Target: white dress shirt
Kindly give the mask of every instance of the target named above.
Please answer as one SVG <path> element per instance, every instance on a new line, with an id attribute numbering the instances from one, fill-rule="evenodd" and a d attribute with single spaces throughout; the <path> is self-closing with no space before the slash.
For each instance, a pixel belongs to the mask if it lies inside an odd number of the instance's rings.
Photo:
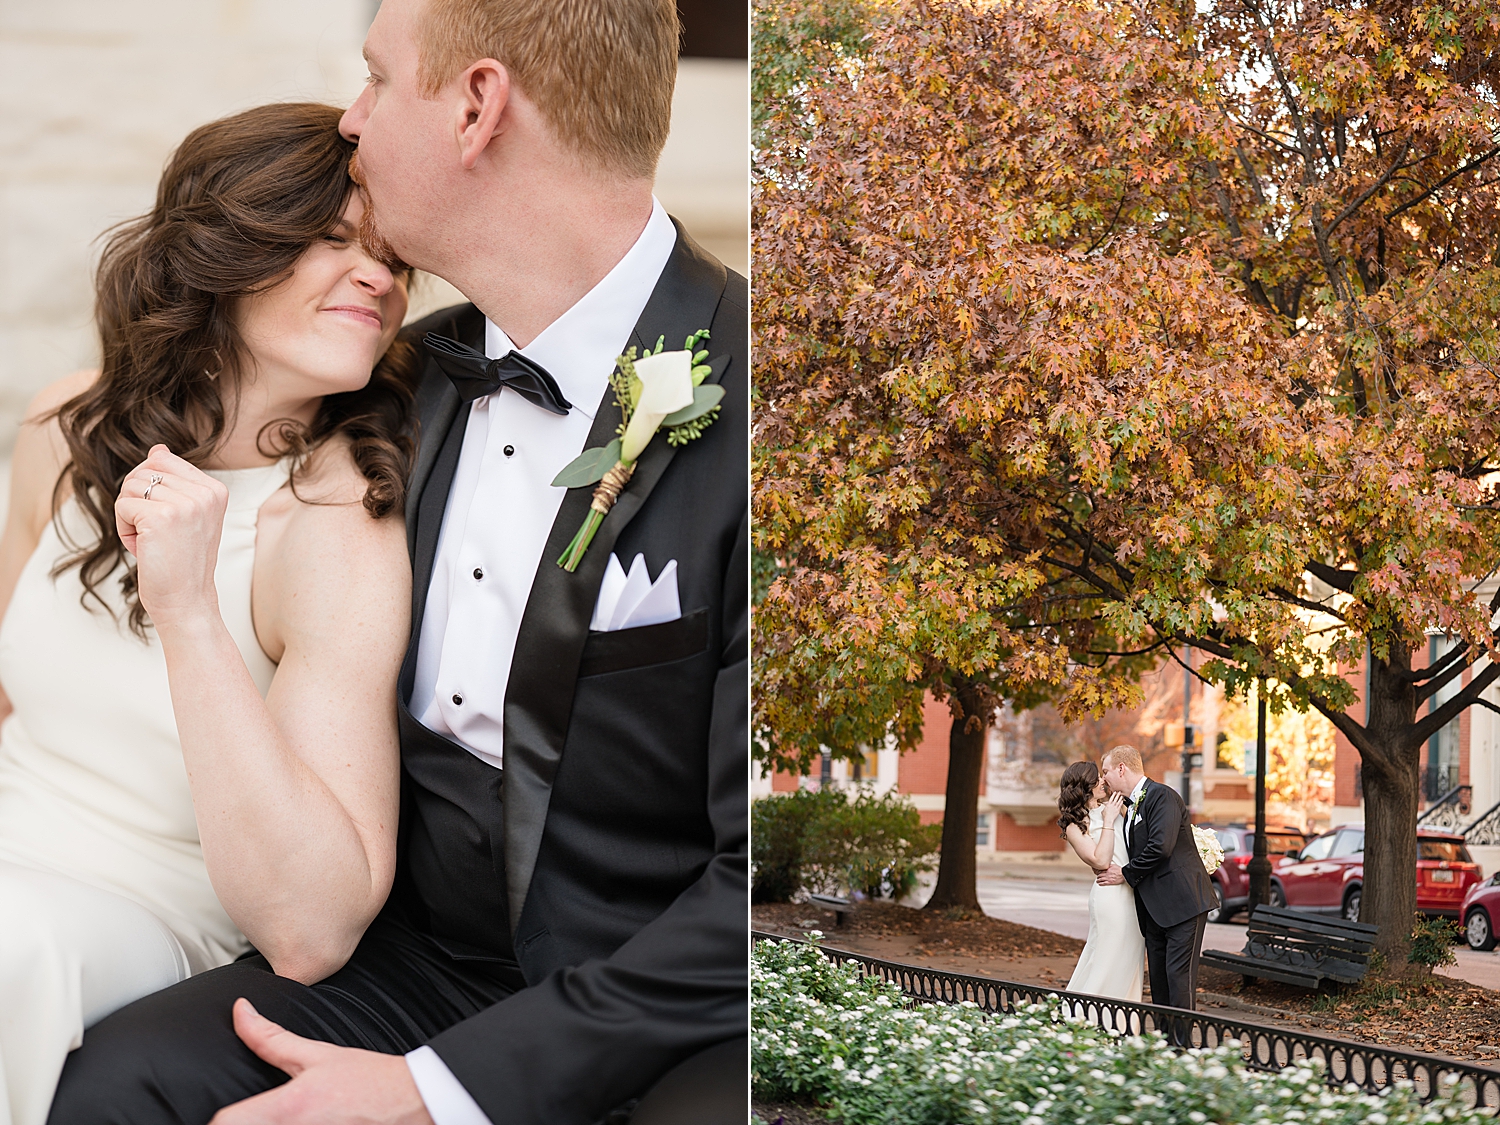
<path id="1" fill-rule="evenodd" d="M 567 489 L 550 485 L 557 473 L 582 452 L 613 370 L 676 244 L 676 230 L 659 202 L 641 234 L 619 263 L 592 289 L 519 352 L 549 371 L 573 409 L 558 417 L 505 390 L 473 402 L 439 537 L 419 640 L 411 712 L 426 727 L 449 738 L 492 766 L 503 766 L 503 706 L 519 627 L 539 565 L 553 564 L 541 555 Z M 405 1058 L 434 1125 L 490 1125 L 488 1117 L 431 1048 L 423 1045 Z M 514 348 L 503 330 L 486 320 L 485 354 L 497 359 Z"/>
<path id="2" fill-rule="evenodd" d="M 617 356 L 622 352 L 675 245 L 676 230 L 658 202 L 638 240 L 610 273 L 520 352 L 550 372 L 573 407 L 566 416 L 551 415 L 515 393 L 504 390 L 473 402 L 440 533 L 420 634 L 411 711 L 424 726 L 455 741 L 492 766 L 503 766 L 503 706 L 518 630 L 538 567 L 545 544 L 567 490 L 550 484 L 559 471 L 582 452 Z M 492 359 L 513 349 L 503 330 L 487 320 L 485 352 Z"/>

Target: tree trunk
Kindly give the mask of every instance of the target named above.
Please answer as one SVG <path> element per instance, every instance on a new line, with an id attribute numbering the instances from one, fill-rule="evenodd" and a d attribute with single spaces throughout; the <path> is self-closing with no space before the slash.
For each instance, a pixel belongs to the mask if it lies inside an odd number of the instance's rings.
<path id="1" fill-rule="evenodd" d="M 1361 755 L 1365 820 L 1363 878 L 1360 920 L 1380 927 L 1375 947 L 1384 954 L 1391 970 L 1405 967 L 1416 908 L 1416 832 L 1420 744 L 1410 741 L 1417 710 L 1413 685 L 1398 674 L 1411 668 L 1411 653 L 1393 647 L 1389 663 L 1371 657 L 1365 730 L 1372 746 Z"/>
<path id="2" fill-rule="evenodd" d="M 977 806 L 986 735 L 990 717 L 984 697 L 978 690 L 962 684 L 953 688 L 954 717 L 950 726 L 949 757 L 939 871 L 936 885 L 925 909 L 965 908 L 977 910 L 976 857 Z"/>

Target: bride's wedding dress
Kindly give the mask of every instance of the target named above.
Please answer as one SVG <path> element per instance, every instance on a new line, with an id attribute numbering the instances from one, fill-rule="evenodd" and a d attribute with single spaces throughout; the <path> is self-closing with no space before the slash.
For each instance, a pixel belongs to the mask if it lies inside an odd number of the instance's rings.
<path id="1" fill-rule="evenodd" d="M 1089 902 L 1089 932 L 1085 947 L 1066 987 L 1067 991 L 1139 1002 L 1142 997 L 1145 948 L 1136 911 L 1133 889 L 1126 883 L 1103 887 L 1096 883 L 1091 888 Z M 1124 820 L 1122 816 L 1116 823 L 1113 863 L 1123 868 L 1129 861 L 1124 835 Z M 1102 831 L 1102 811 L 1096 807 L 1089 814 L 1088 837 L 1097 843 Z"/>
<path id="2" fill-rule="evenodd" d="M 0 680 L 15 709 L 0 728 L 0 1125 L 43 1125 L 66 1053 L 80 1043 L 84 1028 L 139 997 L 235 958 L 248 944 L 219 904 L 206 873 L 160 645 L 132 634 L 115 604 L 120 623 L 94 604 L 92 611 L 79 602 L 83 590 L 76 566 L 53 580 L 49 570 L 69 548 L 50 523 L 21 575 L 0 629 Z M 229 498 L 215 576 L 223 619 L 263 696 L 276 668 L 259 648 L 251 618 L 251 583 L 259 506 L 288 479 L 288 462 L 265 467 L 211 473 L 228 486 Z M 87 542 L 91 527 L 71 498 L 59 513 L 70 542 Z M 112 601 L 118 592 L 118 573 L 97 586 Z"/>

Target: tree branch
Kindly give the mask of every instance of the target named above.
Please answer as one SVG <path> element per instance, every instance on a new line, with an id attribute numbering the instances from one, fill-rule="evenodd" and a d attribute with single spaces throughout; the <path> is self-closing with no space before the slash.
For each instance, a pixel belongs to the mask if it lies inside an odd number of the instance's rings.
<path id="1" fill-rule="evenodd" d="M 1418 721 L 1412 729 L 1413 745 L 1419 745 L 1434 735 L 1476 701 L 1486 688 L 1500 677 L 1500 663 L 1492 663 L 1477 675 L 1452 698 L 1427 716 Z"/>
<path id="2" fill-rule="evenodd" d="M 1409 138 L 1404 140 L 1393 161 L 1383 174 L 1363 192 L 1354 199 L 1329 222 L 1326 231 L 1329 235 L 1344 221 L 1352 215 L 1370 198 L 1388 183 L 1393 175 L 1402 167 L 1402 162 L 1412 143 Z"/>
<path id="3" fill-rule="evenodd" d="M 1345 593 L 1351 593 L 1354 580 L 1358 572 L 1333 567 L 1321 562 L 1313 560 L 1305 563 L 1305 569 L 1326 584 Z"/>
<path id="4" fill-rule="evenodd" d="M 1342 622 L 1347 620 L 1343 614 L 1323 604 L 1304 599 L 1293 593 L 1280 587 L 1269 587 L 1270 592 L 1280 600 L 1312 611 L 1328 615 Z"/>
<path id="5" fill-rule="evenodd" d="M 1500 153 L 1500 145 L 1444 176 L 1436 183 L 1415 197 L 1402 204 L 1387 214 L 1385 219 L 1388 221 L 1432 195 L 1453 180 L 1483 163 Z"/>
<path id="6" fill-rule="evenodd" d="M 1474 662 L 1463 658 L 1471 648 L 1467 641 L 1455 647 L 1438 661 L 1426 668 L 1404 673 L 1400 677 L 1420 686 L 1416 689 L 1415 700 L 1419 704 L 1429 699 Z"/>

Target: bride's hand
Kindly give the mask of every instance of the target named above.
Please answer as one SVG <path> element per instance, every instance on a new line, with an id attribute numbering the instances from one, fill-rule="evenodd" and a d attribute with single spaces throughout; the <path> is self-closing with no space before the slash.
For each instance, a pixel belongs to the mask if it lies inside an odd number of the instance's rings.
<path id="1" fill-rule="evenodd" d="M 226 486 L 168 450 L 165 445 L 155 445 L 145 460 L 125 477 L 115 508 L 117 527 L 125 548 L 136 557 L 138 590 L 141 603 L 157 627 L 218 609 L 214 575 L 228 494 Z"/>
<path id="2" fill-rule="evenodd" d="M 1102 807 L 1102 820 L 1104 828 L 1112 828 L 1124 809 L 1124 797 L 1118 793 L 1113 793 Z"/>

